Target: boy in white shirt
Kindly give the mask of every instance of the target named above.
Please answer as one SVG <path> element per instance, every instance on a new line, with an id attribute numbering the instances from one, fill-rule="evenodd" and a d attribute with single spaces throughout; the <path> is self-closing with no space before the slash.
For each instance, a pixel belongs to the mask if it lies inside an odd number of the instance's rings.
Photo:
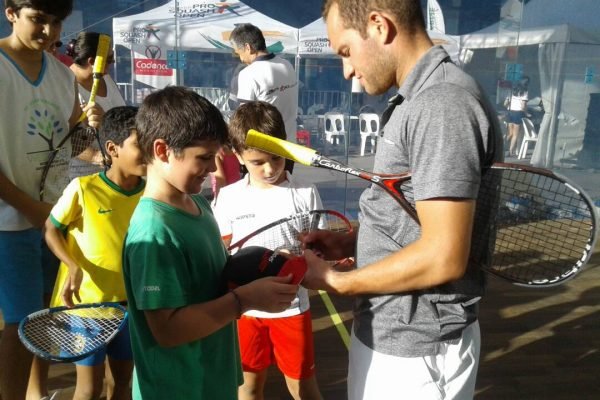
<path id="1" fill-rule="evenodd" d="M 18 339 L 18 324 L 25 316 L 44 307 L 44 294 L 51 290 L 58 264 L 44 242 L 41 229 L 52 207 L 53 199 L 57 199 L 64 188 L 57 187 L 45 191 L 44 201 L 40 201 L 40 184 L 42 173 L 52 153 L 58 151 L 49 169 L 49 177 L 56 176 L 61 166 L 72 154 L 71 140 L 66 140 L 61 148 L 56 147 L 76 124 L 82 112 L 77 97 L 77 89 L 75 79 L 66 66 L 45 51 L 58 40 L 64 19 L 72 12 L 73 0 L 4 0 L 4 14 L 11 27 L 11 34 L 0 39 L 0 257 L 0 308 L 5 325 L 0 340 L 0 393 L 4 400 L 25 399 L 32 356 Z M 103 111 L 92 103 L 83 108 L 90 126 L 99 127 Z M 38 399 L 46 393 L 42 387 L 42 393 L 34 393 Z"/>
<path id="2" fill-rule="evenodd" d="M 285 158 L 245 147 L 245 141 L 248 129 L 254 129 L 278 138 L 286 139 L 285 125 L 279 111 L 271 104 L 259 100 L 241 104 L 232 117 L 229 128 L 232 147 L 241 164 L 249 171 L 241 180 L 221 189 L 214 211 L 225 245 L 233 243 L 266 224 L 296 213 L 322 208 L 321 200 L 315 186 L 294 177 L 285 170 Z M 314 364 L 314 348 L 308 291 L 301 286 L 296 297 L 289 309 L 279 313 L 269 313 L 252 310 L 245 313 L 238 322 L 238 331 L 244 378 L 244 384 L 240 387 L 239 396 L 241 400 L 262 398 L 268 367 L 274 362 L 284 375 L 289 390 L 294 399 L 320 399 L 321 395 L 316 382 Z"/>

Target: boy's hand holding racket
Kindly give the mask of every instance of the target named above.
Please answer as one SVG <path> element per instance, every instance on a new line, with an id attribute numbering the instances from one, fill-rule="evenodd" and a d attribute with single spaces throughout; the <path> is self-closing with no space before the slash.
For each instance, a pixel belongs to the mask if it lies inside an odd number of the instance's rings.
<path id="1" fill-rule="evenodd" d="M 292 284 L 292 273 L 285 276 L 272 276 L 258 279 L 234 289 L 240 300 L 241 313 L 251 310 L 259 310 L 273 313 L 277 312 L 281 312 L 289 308 L 296 295 L 298 288 L 298 284 Z"/>
<path id="2" fill-rule="evenodd" d="M 95 129 L 99 129 L 103 118 L 104 112 L 101 106 L 100 106 L 94 102 L 90 102 L 86 104 L 82 104 L 82 111 L 85 116 L 87 120 L 87 125 Z"/>
<path id="3" fill-rule="evenodd" d="M 87 117 L 88 126 L 98 130 L 105 110 L 95 104 L 95 99 L 99 88 L 100 82 L 105 71 L 109 52 L 111 39 L 108 35 L 102 34 L 99 37 L 93 68 L 93 83 L 90 93 L 89 100 L 87 104 L 82 105 L 82 114 L 79 121 L 80 122 Z"/>
<path id="4" fill-rule="evenodd" d="M 302 257 L 281 254 L 260 246 L 251 246 L 241 249 L 229 258 L 224 270 L 224 279 L 228 289 L 235 290 L 235 294 L 239 296 L 241 312 L 253 309 L 270 312 L 279 312 L 288 308 L 295 297 L 298 290 L 298 284 L 303 278 L 306 271 L 306 263 Z"/>
<path id="5" fill-rule="evenodd" d="M 284 253 L 283 251 L 274 251 L 264 247 L 258 246 L 250 246 L 241 249 L 233 255 L 229 257 L 223 272 L 226 285 L 229 289 L 233 289 L 261 278 L 275 276 L 286 277 L 292 274 L 292 279 L 289 283 L 296 285 L 300 283 L 306 271 L 306 263 L 303 257 Z"/>

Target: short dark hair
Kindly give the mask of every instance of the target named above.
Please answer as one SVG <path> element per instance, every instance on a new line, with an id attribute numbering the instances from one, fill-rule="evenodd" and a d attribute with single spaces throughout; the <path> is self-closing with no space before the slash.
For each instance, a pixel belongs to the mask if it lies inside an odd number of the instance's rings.
<path id="1" fill-rule="evenodd" d="M 77 37 L 70 42 L 66 54 L 72 58 L 74 63 L 81 66 L 86 66 L 88 58 L 95 58 L 96 56 L 100 33 L 94 32 L 80 32 Z"/>
<path id="2" fill-rule="evenodd" d="M 418 29 L 425 30 L 425 22 L 420 0 L 325 0 L 322 7 L 322 16 L 326 19 L 331 7 L 335 4 L 338 4 L 339 13 L 344 23 L 344 28 L 353 29 L 359 32 L 364 39 L 366 36 L 366 29 L 369 12 L 374 11 L 384 11 L 390 14 L 401 28 L 410 33 L 414 32 Z"/>
<path id="3" fill-rule="evenodd" d="M 5 9 L 9 8 L 13 9 L 17 13 L 24 8 L 29 8 L 41 11 L 47 14 L 52 15 L 61 20 L 63 20 L 72 13 L 73 5 L 73 0 L 5 0 Z"/>
<path id="4" fill-rule="evenodd" d="M 104 115 L 99 132 L 100 140 L 102 144 L 109 140 L 122 147 L 124 141 L 130 136 L 133 129 L 135 129 L 135 121 L 138 110 L 138 108 L 133 106 L 119 106 L 108 110 Z"/>
<path id="5" fill-rule="evenodd" d="M 138 133 L 138 142 L 142 151 L 145 163 L 153 162 L 153 143 L 158 139 L 164 139 L 177 156 L 187 147 L 192 146 L 195 142 L 213 140 L 223 144 L 228 141 L 228 128 L 220 111 L 205 98 L 190 89 L 179 86 L 169 86 L 147 96 L 139 109 L 136 119 L 136 125 Z"/>
<path id="6" fill-rule="evenodd" d="M 261 30 L 257 27 L 249 23 L 246 23 L 237 25 L 231 33 L 230 39 L 238 49 L 247 43 L 254 52 L 267 50 L 266 46 L 265 39 Z"/>
<path id="7" fill-rule="evenodd" d="M 253 129 L 271 136 L 285 140 L 287 137 L 285 129 L 285 124 L 281 114 L 277 108 L 271 104 L 263 101 L 253 101 L 241 104 L 232 116 L 229 123 L 230 139 L 232 147 L 240 154 L 248 148 L 245 144 L 247 133 L 249 129 Z"/>

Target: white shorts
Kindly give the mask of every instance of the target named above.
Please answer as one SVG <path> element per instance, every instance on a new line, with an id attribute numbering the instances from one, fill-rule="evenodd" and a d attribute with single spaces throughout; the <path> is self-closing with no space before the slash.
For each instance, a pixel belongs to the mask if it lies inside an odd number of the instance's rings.
<path id="1" fill-rule="evenodd" d="M 349 362 L 348 383 L 348 400 L 422 399 L 435 400 L 449 399 L 458 400 L 473 400 L 480 353 L 480 324 L 476 321 L 465 329 L 461 338 L 443 344 L 439 353 L 434 356 L 407 358 L 392 356 L 376 352 L 365 345 L 352 334 Z"/>

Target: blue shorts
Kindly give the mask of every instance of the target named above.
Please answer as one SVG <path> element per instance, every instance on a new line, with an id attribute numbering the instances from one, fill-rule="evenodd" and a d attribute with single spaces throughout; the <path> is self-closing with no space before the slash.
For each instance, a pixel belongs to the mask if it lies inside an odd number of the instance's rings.
<path id="1" fill-rule="evenodd" d="M 522 122 L 522 118 L 525 117 L 525 112 L 521 111 L 509 111 L 508 116 L 508 122 L 514 124 L 520 125 Z"/>
<path id="2" fill-rule="evenodd" d="M 47 247 L 40 230 L 34 228 L 22 231 L 0 231 L 0 305 L 5 323 L 10 324 L 18 323 L 29 314 L 44 308 L 43 295 L 52 293 L 58 271 L 59 261 Z"/>
<path id="3" fill-rule="evenodd" d="M 116 360 L 125 361 L 129 361 L 133 360 L 133 356 L 132 352 L 128 326 L 129 319 L 127 319 L 123 328 L 108 345 L 103 347 L 95 353 L 84 359 L 75 362 L 76 365 L 85 366 L 95 366 L 103 364 L 107 355 Z"/>

